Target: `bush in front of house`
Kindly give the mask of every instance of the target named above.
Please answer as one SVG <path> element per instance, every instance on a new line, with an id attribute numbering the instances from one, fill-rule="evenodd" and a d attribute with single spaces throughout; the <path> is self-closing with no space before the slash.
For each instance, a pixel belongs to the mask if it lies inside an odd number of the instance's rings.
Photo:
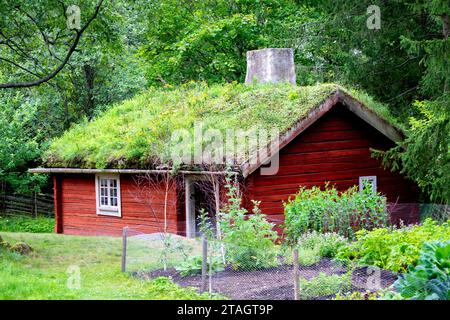
<path id="1" fill-rule="evenodd" d="M 54 228 L 54 218 L 39 216 L 37 218 L 29 216 L 0 216 L 0 231 L 7 232 L 18 232 L 41 233 L 52 233 Z"/>
<path id="2" fill-rule="evenodd" d="M 235 269 L 247 270 L 269 268 L 279 264 L 277 256 L 278 252 L 275 242 L 278 236 L 277 232 L 273 230 L 274 224 L 267 221 L 259 208 L 259 202 L 253 202 L 253 214 L 248 215 L 246 209 L 241 207 L 242 198 L 239 195 L 238 187 L 232 184 L 230 178 L 227 178 L 227 187 L 228 191 L 227 195 L 229 200 L 227 204 L 220 214 L 220 226 L 222 234 L 222 239 L 225 246 L 226 259 L 231 265 Z"/>
<path id="3" fill-rule="evenodd" d="M 321 257 L 334 258 L 337 253 L 339 248 L 348 244 L 348 240 L 344 237 L 336 233 L 331 233 L 327 232 L 322 234 L 316 231 L 313 231 L 302 235 L 299 240 L 299 247 L 307 249 L 316 249 Z"/>
<path id="4" fill-rule="evenodd" d="M 339 192 L 333 187 L 326 185 L 323 190 L 315 186 L 309 189 L 301 187 L 294 197 L 289 199 L 284 205 L 285 211 L 285 234 L 287 239 L 293 243 L 295 243 L 303 233 L 314 230 L 321 233 L 328 232 L 334 232 L 351 239 L 354 237 L 356 231 L 362 229 L 370 230 L 377 227 L 385 226 L 388 222 L 388 214 L 386 206 L 386 199 L 380 194 L 372 191 L 371 187 L 366 187 L 359 193 L 355 187 L 350 188 L 344 192 Z"/>
<path id="5" fill-rule="evenodd" d="M 301 235 L 296 246 L 299 253 L 299 265 L 304 266 L 310 266 L 319 262 L 323 258 L 334 258 L 338 251 L 341 247 L 349 244 L 349 241 L 344 237 L 336 233 L 320 233 L 316 231 L 312 231 Z M 288 263 L 292 263 L 292 250 L 286 250 L 285 257 L 285 261 Z"/>
<path id="6" fill-rule="evenodd" d="M 186 277 L 191 276 L 200 275 L 202 270 L 202 256 L 191 256 L 174 268 L 179 272 L 181 276 Z M 207 257 L 207 272 L 215 273 L 223 270 L 224 268 L 221 258 L 217 256 Z"/>
<path id="7" fill-rule="evenodd" d="M 356 233 L 356 241 L 346 246 L 339 248 L 336 258 L 343 261 L 355 261 L 361 265 L 373 265 L 396 272 L 406 272 L 409 266 L 415 266 L 420 256 L 422 247 L 425 242 L 437 240 L 446 240 L 450 239 L 450 219 L 447 223 L 439 224 L 434 220 L 427 218 L 422 225 L 416 225 L 397 229 L 393 228 L 378 228 L 371 231 L 361 230 Z"/>
<path id="8" fill-rule="evenodd" d="M 425 243 L 419 259 L 418 260 L 416 266 L 410 268 L 407 273 L 400 275 L 399 279 L 394 284 L 395 288 L 404 298 L 418 300 L 450 300 L 450 240 L 443 242 L 437 241 Z"/>

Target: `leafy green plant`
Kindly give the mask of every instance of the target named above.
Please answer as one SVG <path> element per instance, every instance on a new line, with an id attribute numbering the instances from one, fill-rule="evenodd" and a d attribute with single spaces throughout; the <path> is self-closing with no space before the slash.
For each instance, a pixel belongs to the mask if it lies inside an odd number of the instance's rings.
<path id="1" fill-rule="evenodd" d="M 394 286 L 404 298 L 422 300 L 450 300 L 450 240 L 443 242 L 436 241 L 424 243 L 420 258 L 415 266 L 410 268 L 408 272 L 400 276 L 394 284 Z"/>
<path id="2" fill-rule="evenodd" d="M 339 248 L 347 244 L 348 244 L 348 240 L 342 236 L 336 233 L 320 233 L 316 231 L 313 231 L 302 235 L 299 240 L 299 248 L 302 249 L 302 248 L 315 249 L 317 250 L 320 257 L 326 257 L 333 258 L 336 254 Z"/>
<path id="3" fill-rule="evenodd" d="M 379 296 L 380 295 L 376 292 L 372 292 L 368 291 L 364 292 L 356 291 L 354 291 L 350 293 L 337 293 L 334 299 L 332 300 L 378 300 Z"/>
<path id="4" fill-rule="evenodd" d="M 334 274 L 333 275 L 329 275 L 325 273 L 320 273 L 319 275 L 309 280 L 302 278 L 300 280 L 300 299 L 310 299 L 318 297 L 331 295 L 336 294 L 341 291 L 349 290 L 350 286 L 350 281 L 351 279 L 349 274 L 338 275 Z"/>
<path id="5" fill-rule="evenodd" d="M 170 258 L 174 255 L 179 254 L 186 260 L 193 249 L 191 245 L 175 237 L 169 233 L 165 233 L 162 239 L 163 249 L 160 254 L 159 260 L 163 266 L 163 269 L 166 270 L 170 262 Z"/>
<path id="6" fill-rule="evenodd" d="M 406 300 L 400 294 L 394 291 L 390 288 L 385 288 L 374 292 L 370 291 L 361 292 L 359 291 L 348 292 L 344 293 L 340 292 L 337 294 L 333 300 Z"/>
<path id="7" fill-rule="evenodd" d="M 319 262 L 322 257 L 334 258 L 339 248 L 348 244 L 348 240 L 342 236 L 335 233 L 324 233 L 324 234 L 314 231 L 303 234 L 300 238 L 297 245 L 299 260 L 299 264 L 303 266 L 310 266 Z M 292 250 L 286 247 L 283 253 L 286 263 L 292 263 Z"/>
<path id="8" fill-rule="evenodd" d="M 253 214 L 247 216 L 247 210 L 241 207 L 241 199 L 238 188 L 233 183 L 229 177 L 227 177 L 227 185 L 229 202 L 220 215 L 220 224 L 223 235 L 223 242 L 225 245 L 226 258 L 233 268 L 246 270 L 266 268 L 278 265 L 276 240 L 278 236 L 276 231 L 273 230 L 274 224 L 268 222 L 259 209 L 259 202 L 254 201 Z"/>
<path id="9" fill-rule="evenodd" d="M 406 272 L 410 265 L 414 266 L 419 258 L 422 246 L 425 242 L 435 240 L 445 240 L 450 238 L 450 221 L 442 224 L 440 224 L 430 219 L 426 219 L 422 225 L 418 225 L 396 229 L 392 228 L 379 228 L 371 231 L 363 230 L 356 233 L 357 240 L 349 245 L 340 247 L 336 256 L 337 259 L 344 261 L 355 261 L 359 264 L 373 265 L 396 272 Z"/>
<path id="10" fill-rule="evenodd" d="M 373 192 L 371 188 L 365 187 L 361 192 L 357 192 L 356 187 L 349 188 L 347 191 L 340 193 L 333 187 L 329 187 L 328 183 L 323 190 L 315 186 L 309 189 L 302 186 L 294 198 L 290 198 L 284 205 L 285 209 L 285 233 L 288 240 L 294 243 L 298 240 L 301 234 L 308 231 L 313 230 L 320 232 L 335 232 L 346 237 L 353 238 L 355 231 L 362 229 L 371 229 L 378 227 L 385 226 L 388 221 L 388 216 L 385 198 L 378 193 Z"/>
<path id="11" fill-rule="evenodd" d="M 36 218 L 32 217 L 22 216 L 0 216 L 0 231 L 9 232 L 18 232 L 41 233 L 52 233 L 54 226 L 54 218 L 40 216 Z"/>
<path id="12" fill-rule="evenodd" d="M 320 261 L 321 257 L 319 252 L 316 248 L 312 249 L 303 248 L 299 250 L 299 265 L 302 266 L 311 266 L 318 263 Z"/>
<path id="13" fill-rule="evenodd" d="M 187 259 L 183 261 L 180 265 L 174 268 L 180 273 L 180 275 L 184 277 L 197 275 L 201 274 L 202 264 L 202 256 L 192 256 Z M 207 270 L 215 273 L 223 270 L 224 268 L 223 264 L 220 257 L 215 256 L 210 259 L 208 259 L 207 264 Z"/>

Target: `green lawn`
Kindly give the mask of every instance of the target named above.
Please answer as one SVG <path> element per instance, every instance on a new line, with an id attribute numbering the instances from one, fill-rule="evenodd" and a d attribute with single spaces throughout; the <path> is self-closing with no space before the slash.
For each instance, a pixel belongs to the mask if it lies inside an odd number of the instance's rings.
<path id="1" fill-rule="evenodd" d="M 0 299 L 209 299 L 208 294 L 200 295 L 192 289 L 181 288 L 165 278 L 143 281 L 120 272 L 121 250 L 121 239 L 109 237 L 86 237 L 50 234 L 16 233 L 0 232 L 4 240 L 13 243 L 24 241 L 33 247 L 34 251 L 30 256 L 23 256 L 0 249 Z M 71 272 L 80 269 L 80 288 L 71 288 L 66 284 L 75 283 L 70 279 L 76 279 Z M 151 255 L 149 259 L 156 263 L 157 257 Z M 132 252 L 137 252 L 135 246 Z"/>
<path id="2" fill-rule="evenodd" d="M 54 226 L 54 218 L 42 216 L 38 216 L 37 218 L 30 216 L 0 216 L 0 232 L 20 232 L 43 233 L 49 233 L 53 232 Z"/>

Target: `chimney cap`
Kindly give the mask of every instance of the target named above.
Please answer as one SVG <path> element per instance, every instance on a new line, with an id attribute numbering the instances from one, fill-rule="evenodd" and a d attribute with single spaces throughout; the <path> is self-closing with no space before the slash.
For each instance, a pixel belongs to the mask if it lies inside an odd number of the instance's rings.
<path id="1" fill-rule="evenodd" d="M 294 61 L 293 48 L 266 48 L 264 49 L 248 51 L 247 54 L 247 72 L 245 82 L 248 83 L 255 81 L 259 83 L 265 83 L 269 82 L 271 83 L 288 82 L 295 85 L 296 83 L 296 78 Z"/>

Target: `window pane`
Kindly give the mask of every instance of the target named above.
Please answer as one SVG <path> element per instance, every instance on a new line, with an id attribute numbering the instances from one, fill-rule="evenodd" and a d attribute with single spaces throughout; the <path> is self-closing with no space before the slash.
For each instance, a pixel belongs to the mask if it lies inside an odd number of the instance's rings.
<path id="1" fill-rule="evenodd" d="M 119 191 L 118 189 L 119 181 L 118 179 L 103 178 L 99 178 L 99 205 L 105 207 L 119 207 L 119 201 L 118 197 Z"/>

